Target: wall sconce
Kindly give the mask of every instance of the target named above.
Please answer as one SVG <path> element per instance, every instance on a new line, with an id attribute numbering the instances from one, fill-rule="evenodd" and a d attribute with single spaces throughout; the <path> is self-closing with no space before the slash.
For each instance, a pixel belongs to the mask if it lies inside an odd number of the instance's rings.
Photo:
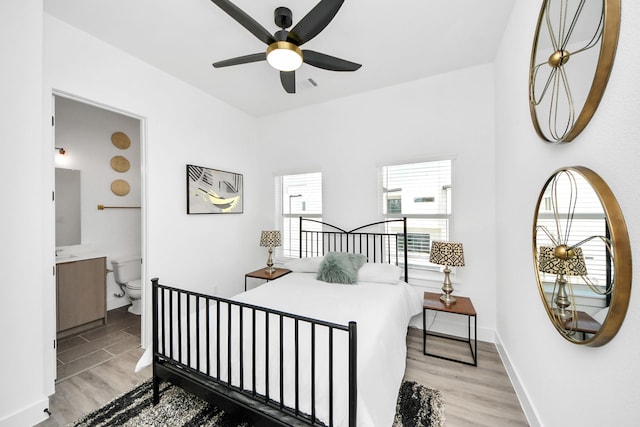
<path id="1" fill-rule="evenodd" d="M 60 155 L 64 155 L 66 154 L 66 150 L 64 148 L 60 147 L 55 147 L 56 150 L 58 150 L 58 152 Z"/>

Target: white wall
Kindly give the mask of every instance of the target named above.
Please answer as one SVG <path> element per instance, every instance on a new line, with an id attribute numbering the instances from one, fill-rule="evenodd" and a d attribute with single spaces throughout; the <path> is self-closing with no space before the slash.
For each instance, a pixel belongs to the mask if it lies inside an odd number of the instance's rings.
<path id="1" fill-rule="evenodd" d="M 413 162 L 444 155 L 454 154 L 454 199 L 455 219 L 451 238 L 464 243 L 466 267 L 459 268 L 453 284 L 457 294 L 471 297 L 477 311 L 480 339 L 493 342 L 495 326 L 495 238 L 494 159 L 493 66 L 484 65 L 410 83 L 391 87 L 319 105 L 267 117 L 257 120 L 274 172 L 319 171 L 323 172 L 323 220 L 347 229 L 382 219 L 377 191 L 378 166 L 404 161 Z M 419 292 L 440 290 L 444 275 L 436 274 L 431 281 L 420 283 Z M 441 316 L 448 319 L 466 333 L 466 318 Z"/>
<path id="2" fill-rule="evenodd" d="M 142 117 L 146 127 L 141 138 L 146 149 L 143 155 L 143 167 L 147 172 L 143 217 L 148 222 L 146 278 L 158 277 L 165 283 L 200 291 L 210 291 L 216 286 L 219 294 L 230 295 L 242 290 L 244 272 L 262 258 L 259 246 L 246 248 L 246 242 L 255 240 L 262 226 L 270 220 L 271 211 L 266 212 L 251 203 L 257 183 L 261 181 L 260 158 L 252 155 L 254 145 L 252 119 L 192 87 L 50 16 L 45 14 L 45 91 L 54 90 L 71 94 Z M 188 163 L 223 169 L 244 174 L 245 191 L 245 213 L 240 215 L 186 215 L 186 167 Z"/>
<path id="3" fill-rule="evenodd" d="M 232 295 L 243 288 L 243 273 L 263 263 L 263 252 L 259 246 L 247 246 L 247 241 L 257 241 L 258 231 L 272 223 L 272 211 L 253 202 L 264 174 L 258 155 L 252 119 L 186 84 L 43 13 L 41 0 L 16 0 L 0 5 L 0 45 L 3 57 L 12 58 L 3 67 L 3 88 L 2 119 L 8 161 L 2 169 L 2 242 L 9 252 L 3 252 L 2 271 L 6 286 L 2 286 L 2 341 L 13 349 L 2 354 L 2 398 L 0 402 L 0 425 L 32 425 L 44 417 L 55 374 L 55 337 L 54 224 L 55 218 L 51 197 L 54 179 L 51 120 L 52 106 L 51 96 L 54 91 L 80 98 L 142 118 L 144 125 L 142 163 L 147 179 L 141 183 L 143 229 L 148 230 L 143 248 L 147 261 L 143 269 L 148 291 L 148 279 L 157 275 L 164 283 L 209 292 L 216 284 L 219 295 Z M 245 186 L 245 214 L 186 216 L 186 163 L 198 164 L 243 173 Z"/>
<path id="4" fill-rule="evenodd" d="M 500 251 L 497 272 L 498 333 L 523 393 L 531 404 L 528 409 L 533 425 L 556 426 L 624 426 L 637 425 L 640 420 L 637 404 L 640 399 L 640 370 L 637 365 L 640 343 L 637 337 L 640 329 L 640 294 L 632 292 L 627 316 L 617 336 L 605 346 L 596 348 L 574 345 L 564 340 L 549 322 L 538 293 L 533 268 L 531 249 L 533 215 L 538 195 L 547 178 L 559 167 L 579 165 L 589 167 L 604 178 L 616 196 L 625 216 L 631 239 L 635 273 L 640 271 L 640 242 L 638 238 L 640 201 L 638 196 L 640 148 L 640 129 L 637 118 L 640 113 L 640 57 L 636 54 L 640 41 L 640 30 L 637 24 L 640 8 L 638 2 L 623 2 L 621 31 L 615 64 L 605 95 L 592 121 L 583 133 L 571 143 L 563 145 L 547 145 L 535 134 L 529 115 L 527 93 L 529 58 L 540 3 L 521 0 L 515 5 L 496 63 L 496 85 L 497 247 L 511 249 Z"/>
<path id="5" fill-rule="evenodd" d="M 61 248 L 63 252 L 75 254 L 90 252 L 107 256 L 107 268 L 112 269 L 111 260 L 120 257 L 141 254 L 141 209 L 112 209 L 98 210 L 96 205 L 115 206 L 141 206 L 141 169 L 140 120 L 63 97 L 57 95 L 55 103 L 56 129 L 55 145 L 64 148 L 66 152 L 65 156 L 55 155 L 56 167 L 80 170 L 81 180 L 81 234 L 82 244 Z M 113 295 L 123 293 L 116 283 L 113 274 L 107 274 L 107 310 L 130 304 L 126 297 L 118 298 Z M 121 150 L 111 143 L 111 135 L 118 131 L 126 134 L 131 139 L 131 147 Z M 117 172 L 110 167 L 111 158 L 117 155 L 125 157 L 130 163 L 130 169 L 125 172 Z M 111 182 L 117 179 L 126 180 L 130 185 L 130 192 L 123 196 L 115 195 L 111 190 Z"/>
<path id="6" fill-rule="evenodd" d="M 0 426 L 32 425 L 44 416 L 43 410 L 48 406 L 47 391 L 44 382 L 44 324 L 49 320 L 44 318 L 47 278 L 52 277 L 52 254 L 46 251 L 46 242 L 52 238 L 44 227 L 44 212 L 51 199 L 51 188 L 44 185 L 48 178 L 43 159 L 45 147 L 43 143 L 42 88 L 42 0 L 13 0 L 0 2 L 0 55 L 4 58 L 1 72 L 2 99 L 0 103 L 3 155 L 3 165 L 0 169 L 0 194 L 2 201 L 0 212 L 0 233 L 2 244 L 0 300 L 0 341 L 5 349 L 0 357 L 0 375 L 3 385 L 0 401 Z M 48 348 L 52 350 L 53 342 L 47 341 Z"/>

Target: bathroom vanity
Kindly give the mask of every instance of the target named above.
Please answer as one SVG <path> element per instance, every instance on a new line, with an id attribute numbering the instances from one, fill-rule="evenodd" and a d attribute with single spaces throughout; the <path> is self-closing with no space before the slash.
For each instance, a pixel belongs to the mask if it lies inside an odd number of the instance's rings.
<path id="1" fill-rule="evenodd" d="M 100 325 L 106 324 L 106 256 L 99 256 L 87 255 L 83 256 L 70 256 L 56 260 L 57 332 L 59 338 Z"/>

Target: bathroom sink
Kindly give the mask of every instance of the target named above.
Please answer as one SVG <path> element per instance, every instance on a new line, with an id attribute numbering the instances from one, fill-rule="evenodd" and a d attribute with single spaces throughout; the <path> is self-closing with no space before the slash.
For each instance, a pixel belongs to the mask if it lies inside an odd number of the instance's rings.
<path id="1" fill-rule="evenodd" d="M 56 256 L 56 261 L 61 260 L 66 260 L 74 258 L 78 257 L 77 256 L 73 254 L 61 254 Z"/>

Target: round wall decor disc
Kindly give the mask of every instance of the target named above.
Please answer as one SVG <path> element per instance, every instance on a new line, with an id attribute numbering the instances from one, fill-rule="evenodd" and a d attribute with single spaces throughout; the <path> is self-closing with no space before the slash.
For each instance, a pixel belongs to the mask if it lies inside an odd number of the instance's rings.
<path id="1" fill-rule="evenodd" d="M 119 180 L 114 180 L 111 185 L 111 190 L 114 194 L 119 196 L 123 196 L 127 195 L 130 191 L 130 186 L 128 182 L 124 180 L 118 179 Z"/>
<path id="2" fill-rule="evenodd" d="M 131 146 L 131 142 L 128 136 L 123 132 L 116 132 L 112 134 L 111 138 L 113 145 L 120 149 L 127 149 Z"/>
<path id="3" fill-rule="evenodd" d="M 112 169 L 118 172 L 122 173 L 128 171 L 130 168 L 130 162 L 125 157 L 117 155 L 119 156 L 113 156 L 110 162 Z"/>

